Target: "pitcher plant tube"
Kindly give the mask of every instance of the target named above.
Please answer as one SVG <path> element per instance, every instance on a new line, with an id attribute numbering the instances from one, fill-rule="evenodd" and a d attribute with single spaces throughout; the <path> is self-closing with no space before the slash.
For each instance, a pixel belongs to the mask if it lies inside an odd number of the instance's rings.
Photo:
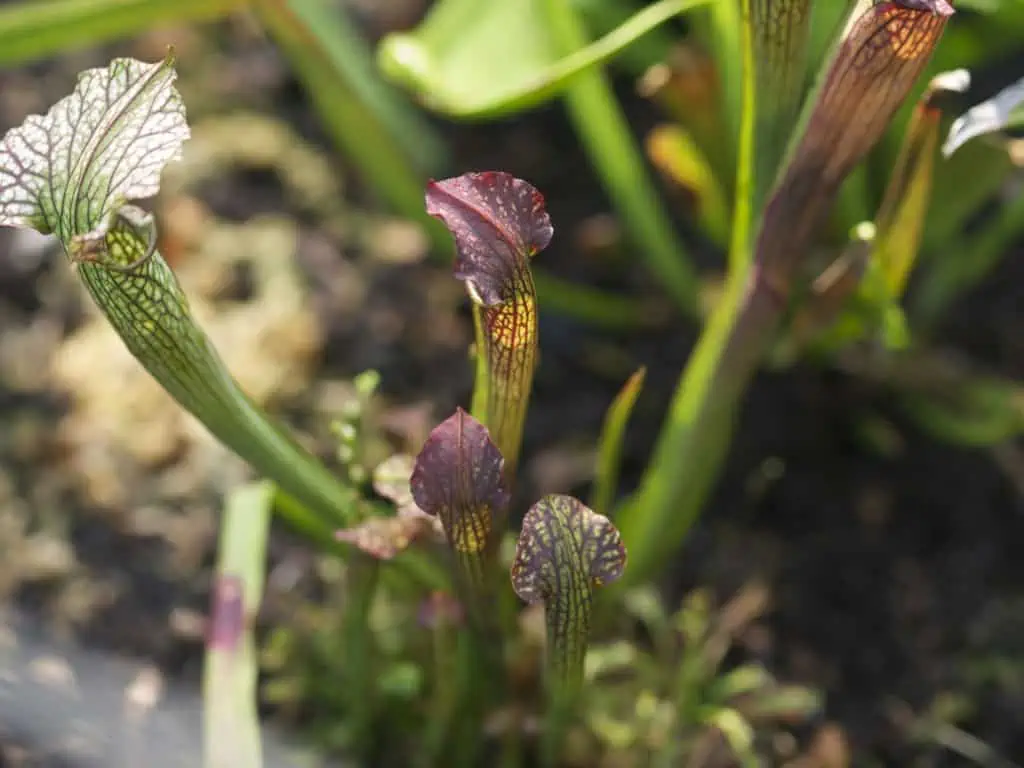
<path id="1" fill-rule="evenodd" d="M 750 168 L 754 181 L 750 203 L 752 210 L 759 210 L 783 160 L 792 132 L 792 127 L 798 118 L 805 89 L 812 8 L 812 0 L 748 0 L 744 5 L 744 14 L 749 16 L 749 22 L 743 25 L 744 34 L 749 36 L 744 49 L 752 60 L 745 65 L 750 68 L 749 81 L 744 84 L 743 96 L 755 102 L 747 107 L 754 113 L 755 142 L 753 148 L 754 166 Z"/>
<path id="2" fill-rule="evenodd" d="M 511 573 L 513 586 L 518 596 L 527 603 L 544 602 L 547 636 L 547 671 L 549 688 L 570 691 L 581 685 L 589 631 L 594 588 L 617 581 L 625 569 L 626 551 L 618 531 L 608 518 L 593 511 L 574 497 L 556 494 L 545 497 L 532 506 L 524 518 Z"/>
<path id="3" fill-rule="evenodd" d="M 240 390 L 212 344 L 194 319 L 179 282 L 158 251 L 154 218 L 130 202 L 156 195 L 164 165 L 178 158 L 189 131 L 181 98 L 174 86 L 173 60 L 170 56 L 154 65 L 122 57 L 106 67 L 83 71 L 73 93 L 53 106 L 45 116 L 32 115 L 0 140 L 0 225 L 28 228 L 57 236 L 89 292 L 131 353 L 177 402 L 201 421 L 217 438 L 278 484 L 281 490 L 300 504 L 290 504 L 292 522 L 327 541 L 334 526 L 357 519 L 357 496 L 279 428 Z"/>
<path id="4" fill-rule="evenodd" d="M 491 599 L 491 575 L 510 497 L 504 476 L 504 459 L 484 426 L 459 407 L 455 413 L 431 432 L 416 460 L 411 479 L 412 494 L 418 507 L 428 514 L 440 519 L 449 546 L 455 557 L 456 582 L 471 617 L 480 624 L 486 623 Z"/>
<path id="5" fill-rule="evenodd" d="M 458 177 L 429 183 L 426 194 L 427 212 L 444 223 L 455 239 L 457 254 L 454 267 L 455 277 L 463 282 L 472 301 L 476 333 L 477 367 L 472 410 L 474 416 L 486 425 L 506 463 L 505 472 L 510 484 L 514 478 L 538 351 L 537 300 L 529 260 L 548 245 L 554 232 L 540 193 L 531 185 L 504 172 L 466 173 Z"/>
<path id="6" fill-rule="evenodd" d="M 625 568 L 627 555 L 618 531 L 608 518 L 591 510 L 573 496 L 549 494 L 532 506 L 524 518 L 511 571 L 511 579 L 516 594 L 527 603 L 543 603 L 546 629 L 546 684 L 549 700 L 547 726 L 544 742 L 545 764 L 552 764 L 556 758 L 565 722 L 582 684 L 590 626 L 594 588 L 619 580 Z"/>
<path id="7" fill-rule="evenodd" d="M 634 559 L 628 581 L 644 580 L 655 574 L 681 542 L 700 511 L 727 450 L 739 401 L 794 295 L 806 286 L 809 255 L 815 235 L 846 177 L 879 140 L 923 70 L 948 21 L 952 9 L 935 2 L 923 10 L 894 2 L 858 2 L 814 92 L 804 108 L 804 117 L 762 213 L 750 260 L 745 254 L 752 244 L 746 240 L 751 191 L 766 183 L 751 176 L 762 171 L 751 162 L 760 105 L 750 91 L 758 64 L 753 55 L 781 41 L 754 42 L 758 35 L 774 35 L 777 26 L 753 26 L 750 8 L 768 0 L 746 0 L 744 23 L 748 45 L 740 171 L 732 255 L 726 289 L 683 374 L 653 456 L 635 496 L 620 510 L 618 521 Z"/>

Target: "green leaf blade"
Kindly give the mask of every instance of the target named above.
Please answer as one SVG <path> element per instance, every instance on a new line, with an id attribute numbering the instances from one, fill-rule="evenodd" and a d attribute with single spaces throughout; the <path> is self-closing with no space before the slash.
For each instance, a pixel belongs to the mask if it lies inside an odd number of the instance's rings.
<path id="1" fill-rule="evenodd" d="M 245 6 L 249 0 L 22 0 L 0 4 L 0 64 L 15 65 L 74 50 L 98 46 L 109 41 L 134 35 L 160 25 L 213 21 Z"/>
<path id="2" fill-rule="evenodd" d="M 436 4 L 427 18 L 416 30 L 386 37 L 378 51 L 379 64 L 387 77 L 413 91 L 433 110 L 461 119 L 488 119 L 539 106 L 560 94 L 577 74 L 606 62 L 674 16 L 704 4 L 709 0 L 660 0 L 633 14 L 628 20 L 593 43 L 560 56 L 545 22 L 541 0 L 530 0 L 482 5 L 474 0 L 447 0 Z"/>

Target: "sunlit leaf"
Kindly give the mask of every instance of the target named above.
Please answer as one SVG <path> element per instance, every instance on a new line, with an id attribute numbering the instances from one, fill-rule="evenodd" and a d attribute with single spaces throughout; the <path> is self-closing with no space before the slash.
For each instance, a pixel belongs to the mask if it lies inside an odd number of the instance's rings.
<path id="1" fill-rule="evenodd" d="M 153 65 L 129 59 L 117 59 L 108 67 L 84 71 L 73 94 L 58 102 L 45 116 L 32 115 L 20 126 L 7 133 L 0 144 L 0 225 L 31 227 L 45 233 L 56 233 L 64 243 L 99 226 L 111 211 L 126 202 L 150 197 L 158 191 L 161 171 L 168 162 L 179 157 L 182 144 L 189 136 L 184 107 L 172 84 L 176 76 L 170 57 Z"/>
<path id="2" fill-rule="evenodd" d="M 706 724 L 713 726 L 720 731 L 734 754 L 744 766 L 753 766 L 758 764 L 757 757 L 753 752 L 754 738 L 754 729 L 744 717 L 733 708 L 714 708 L 704 713 L 703 719 Z"/>
<path id="3" fill-rule="evenodd" d="M 507 464 L 508 477 L 514 476 L 530 392 L 538 346 L 536 293 L 529 265 L 530 257 L 547 246 L 554 232 L 540 193 L 529 184 L 504 172 L 481 172 L 429 183 L 426 194 L 427 213 L 441 220 L 454 235 L 457 251 L 454 270 L 455 277 L 464 282 L 475 305 L 478 346 L 481 352 L 477 383 L 481 402 L 474 405 L 474 412 L 487 426 Z"/>
<path id="4" fill-rule="evenodd" d="M 574 75 L 608 60 L 668 19 L 708 0 L 662 0 L 634 14 L 626 22 L 592 44 L 562 57 L 547 27 L 542 0 L 526 0 L 482 4 L 477 0 L 446 0 L 436 3 L 421 26 L 410 32 L 392 35 L 384 39 L 379 52 L 382 71 L 415 92 L 433 109 L 462 118 L 494 117 L 543 104 L 565 88 Z"/>
<path id="5" fill-rule="evenodd" d="M 943 147 L 943 153 L 947 158 L 969 141 L 980 136 L 1010 129 L 1024 127 L 1024 78 L 992 98 L 973 107 L 953 123 L 946 142 Z"/>
<path id="6" fill-rule="evenodd" d="M 590 619 L 593 588 L 616 581 L 623 573 L 626 562 L 626 551 L 616 527 L 604 516 L 594 512 L 572 496 L 548 495 L 533 505 L 524 518 L 511 573 L 513 587 L 520 598 L 529 603 L 544 601 L 547 627 L 549 672 L 556 684 L 576 685 L 582 676 Z"/>
<path id="7" fill-rule="evenodd" d="M 925 67 L 948 21 L 948 15 L 901 6 L 892 2 L 866 6 L 853 19 L 835 53 L 813 101 L 802 136 L 792 152 L 783 175 L 768 204 L 757 243 L 757 256 L 776 290 L 784 296 L 788 292 L 794 272 L 805 257 L 813 234 L 846 176 L 877 143 Z"/>
<path id="8" fill-rule="evenodd" d="M 427 170 L 445 165 L 443 143 L 401 97 L 381 83 L 366 41 L 348 16 L 350 8 L 316 0 L 250 0 L 248 5 L 287 61 L 288 69 L 304 89 L 319 116 L 320 125 L 344 154 L 348 164 L 392 210 L 408 219 L 422 224 L 437 253 L 447 253 L 446 233 L 424 214 L 421 203 L 422 187 Z"/>

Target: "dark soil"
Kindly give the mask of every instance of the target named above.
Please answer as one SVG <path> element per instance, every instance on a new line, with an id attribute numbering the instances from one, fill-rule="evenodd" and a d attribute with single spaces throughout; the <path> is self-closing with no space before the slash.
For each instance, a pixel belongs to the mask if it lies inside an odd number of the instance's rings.
<path id="1" fill-rule="evenodd" d="M 858 765 L 961 765 L 962 759 L 914 737 L 914 721 L 953 694 L 969 704 L 960 726 L 1009 758 L 1024 759 L 1024 573 L 1018 547 L 1024 536 L 1022 494 L 990 451 L 953 448 L 923 436 L 876 387 L 833 371 L 802 364 L 791 370 L 760 374 L 747 397 L 727 467 L 701 520 L 664 583 L 674 602 L 699 585 L 726 599 L 754 575 L 769 579 L 774 605 L 744 653 L 761 658 L 782 680 L 807 683 L 826 692 L 826 712 L 808 733 L 827 722 L 840 725 Z M 167 534 L 141 533 L 124 522 L 132 509 L 91 500 L 69 464 L 57 425 L 70 409 L 69 398 L 42 374 L 17 387 L 6 374 L 0 385 L 0 466 L 6 483 L 0 517 L 22 508 L 27 542 L 33 531 L 62 531 L 77 566 L 36 575 L 5 575 L 3 594 L 14 607 L 69 632 L 86 645 L 154 661 L 170 674 L 196 679 L 201 641 L 188 621 L 204 611 L 213 539 L 200 537 L 193 569 L 171 563 L 182 552 L 168 545 Z M 427 403 L 435 418 L 467 398 L 471 378 L 464 345 L 470 333 L 454 287 L 448 299 L 445 267 L 381 262 L 345 244 L 300 212 L 274 174 L 238 172 L 201 187 L 197 195 L 218 219 L 243 222 L 260 212 L 288 212 L 301 223 L 298 256 L 325 339 L 312 378 L 332 382 L 373 367 L 382 374 L 382 393 L 393 407 Z M 629 431 L 624 481 L 637 480 L 695 333 L 682 319 L 654 331 L 609 333 L 546 313 L 542 318 L 542 355 L 525 439 L 524 499 L 542 491 L 586 488 L 578 455 L 596 436 L 606 407 L 631 370 L 647 365 L 647 384 Z M 600 256 L 580 245 L 608 205 L 560 109 L 554 106 L 505 123 L 441 128 L 457 152 L 453 171 L 498 168 L 528 179 L 543 191 L 556 227 L 556 241 L 540 259 L 557 274 L 640 294 L 656 290 L 632 255 Z M 983 286 L 953 309 L 940 340 L 997 371 L 1023 376 L 1024 262 L 1012 253 Z M 84 323 L 82 300 L 53 252 L 35 263 L 8 259 L 13 238 L 4 232 L 0 244 L 0 336 L 21 333 L 41 322 L 56 329 L 53 343 L 24 347 L 24 355 L 51 355 L 62 337 Z M 238 80 L 231 103 L 266 110 L 323 143 L 310 109 L 273 51 L 244 31 L 223 29 L 217 45 L 192 40 L 196 52 L 236 62 L 218 85 Z M 154 503 L 165 520 L 184 520 L 197 508 L 211 513 L 223 488 L 200 481 L 173 494 L 158 480 L 166 468 L 133 466 L 127 506 Z M 35 111 L 67 90 L 84 58 L 72 57 L 22 72 L 0 74 L 0 88 L 27 90 L 26 103 L 5 95 L 0 123 L 5 128 L 20 121 L 23 102 Z M 65 616 L 69 592 L 85 571 L 118 591 L 91 613 Z M 311 387 L 309 394 L 283 397 L 275 406 L 300 426 L 312 427 L 323 404 L 322 389 Z M 358 305 L 339 306 L 332 286 L 349 278 L 364 286 Z M 653 112 L 622 88 L 638 131 L 651 124 Z M 347 204 L 358 210 L 371 198 L 345 172 Z M 274 556 L 303 558 L 303 546 L 282 535 Z M 151 40 L 117 48 L 140 56 L 154 48 Z M 0 560 L 13 558 L 13 539 L 0 540 Z M 241 61 L 260 63 L 247 86 Z M 887 437 L 884 450 L 870 436 L 880 428 Z M 178 52 L 188 80 L 188 47 Z M 450 330 L 423 334 L 426 326 Z"/>

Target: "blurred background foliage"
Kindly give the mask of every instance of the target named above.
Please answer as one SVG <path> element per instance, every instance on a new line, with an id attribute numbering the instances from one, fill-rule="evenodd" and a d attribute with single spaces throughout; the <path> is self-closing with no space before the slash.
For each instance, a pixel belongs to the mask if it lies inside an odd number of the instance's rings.
<path id="1" fill-rule="evenodd" d="M 381 462 L 417 451 L 432 424 L 468 393 L 470 332 L 448 264 L 451 239 L 423 210 L 424 182 L 475 167 L 499 168 L 531 180 L 547 195 L 557 242 L 535 265 L 542 319 L 541 371 L 527 433 L 524 497 L 589 486 L 606 505 L 636 482 L 690 343 L 720 294 L 730 235 L 741 100 L 739 20 L 728 3 L 613 0 L 332 0 L 39 0 L 0 3 L 0 123 L 6 129 L 65 94 L 75 73 L 121 52 L 152 60 L 174 46 L 193 132 L 184 161 L 169 168 L 156 202 L 162 246 L 233 372 L 256 401 L 280 412 L 365 493 L 391 499 Z M 1019 562 L 1013 551 L 1024 493 L 1021 274 L 1024 145 L 1012 133 L 973 141 L 934 168 L 919 241 L 908 253 L 906 300 L 865 287 L 826 333 L 803 333 L 797 312 L 758 382 L 723 482 L 681 557 L 652 585 L 630 589 L 604 607 L 586 671 L 593 691 L 566 751 L 569 765 L 955 765 L 963 759 L 989 765 L 1024 752 Z M 145 377 L 87 305 L 46 241 L 4 231 L 0 246 L 0 376 L 3 428 L 0 586 L 10 604 L 85 642 L 153 659 L 174 675 L 197 676 L 222 500 L 248 473 Z M 269 539 L 265 596 L 257 625 L 263 714 L 301 729 L 321 750 L 372 765 L 431 765 L 450 750 L 464 685 L 453 648 L 462 620 L 449 597 L 343 563 L 276 528 Z M 927 73 L 876 151 L 843 187 L 818 264 L 829 265 L 881 206 L 917 101 L 933 75 L 963 66 L 973 75 L 969 92 L 941 96 L 942 135 L 955 116 L 1024 76 L 1024 4 L 1015 0 L 964 0 Z M 520 674 L 508 703 L 484 725 L 487 743 L 515 766 L 520 735 L 535 732 L 542 624 L 531 609 L 516 619 L 511 665 Z M 812 24 L 812 61 L 822 62 L 850 4 L 818 2 Z M 606 417 L 605 410 L 628 376 L 644 365 L 648 374 Z"/>

